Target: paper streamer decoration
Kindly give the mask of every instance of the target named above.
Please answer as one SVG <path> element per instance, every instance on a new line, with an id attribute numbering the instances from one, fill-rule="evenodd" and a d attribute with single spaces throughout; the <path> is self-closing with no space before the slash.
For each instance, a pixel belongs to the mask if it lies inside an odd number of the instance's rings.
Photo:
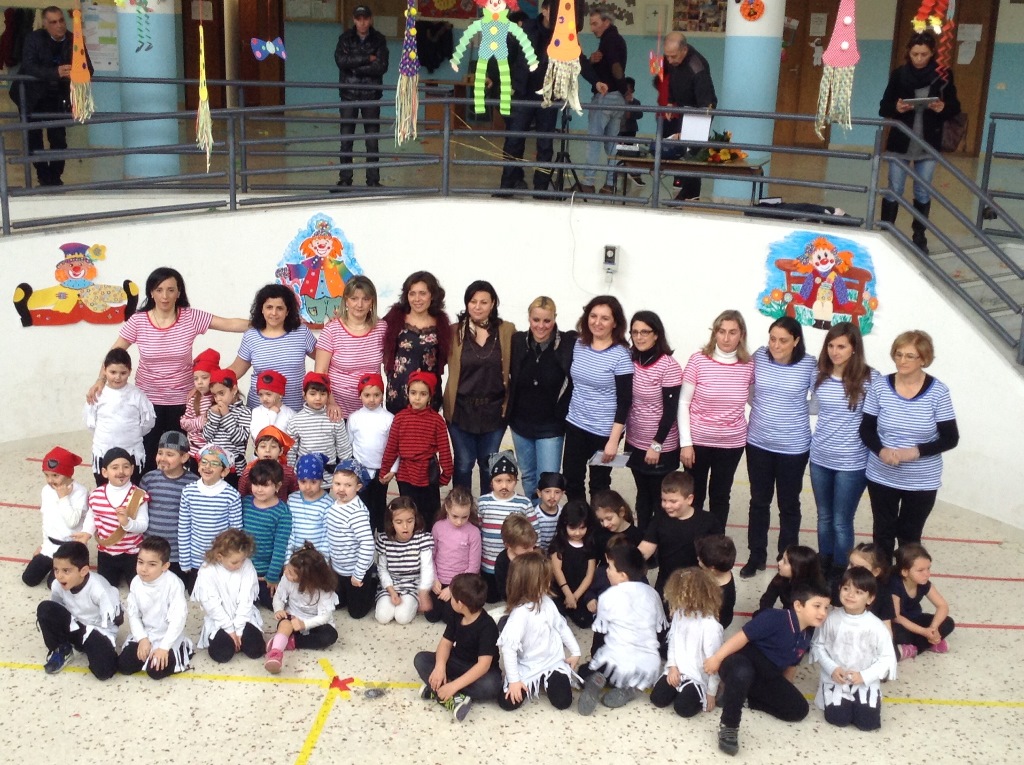
<path id="1" fill-rule="evenodd" d="M 851 102 L 855 68 L 859 60 L 856 36 L 855 11 L 855 0 L 840 0 L 836 22 L 827 48 L 823 56 L 824 69 L 820 86 L 815 125 L 815 134 L 824 141 L 823 131 L 830 122 L 836 122 L 847 130 L 851 129 Z"/>
<path id="2" fill-rule="evenodd" d="M 481 37 L 474 79 L 474 110 L 478 115 L 485 111 L 486 84 L 488 63 L 492 59 L 496 62 L 499 73 L 499 112 L 507 117 L 511 112 L 511 81 L 508 60 L 508 35 L 514 36 L 526 57 L 531 72 L 537 69 L 539 63 L 532 44 L 520 26 L 508 20 L 508 10 L 519 11 L 518 0 L 473 0 L 483 7 L 482 15 L 465 30 L 453 55 L 451 63 L 453 70 L 458 72 L 461 61 L 471 40 L 478 33 Z"/>
<path id="3" fill-rule="evenodd" d="M 924 0 L 911 23 L 915 32 L 920 33 L 930 29 L 938 38 L 936 61 L 936 71 L 944 81 L 949 82 L 949 69 L 952 63 L 952 55 L 955 44 L 954 31 L 956 25 L 954 20 L 956 7 L 955 0 Z"/>
<path id="4" fill-rule="evenodd" d="M 255 37 L 251 39 L 251 47 L 254 57 L 259 61 L 264 61 L 275 55 L 279 57 L 283 60 L 287 60 L 287 56 L 283 41 L 279 36 L 271 41 L 265 41 Z"/>
<path id="5" fill-rule="evenodd" d="M 547 49 L 549 60 L 541 93 L 543 107 L 549 107 L 555 101 L 563 101 L 578 114 L 584 113 L 579 99 L 578 78 L 582 69 L 579 61 L 582 51 L 578 39 L 578 32 L 576 24 L 576 9 L 574 0 L 558 0 L 557 11 L 552 37 Z"/>
<path id="6" fill-rule="evenodd" d="M 417 137 L 418 91 L 420 64 L 417 53 L 416 22 L 417 11 L 416 0 L 407 0 L 407 8 L 405 12 L 405 26 L 396 97 L 395 141 L 397 146 Z"/>
<path id="7" fill-rule="evenodd" d="M 79 9 L 74 9 L 72 13 L 73 19 L 73 47 L 70 78 L 71 82 L 70 96 L 72 117 L 78 122 L 83 123 L 93 115 L 95 107 L 91 86 L 91 79 L 86 52 L 81 13 Z"/>
<path id="8" fill-rule="evenodd" d="M 210 169 L 210 160 L 213 143 L 212 130 L 212 121 L 206 77 L 204 33 L 202 23 L 199 27 L 199 102 L 196 120 L 196 145 L 205 152 L 207 173 Z"/>

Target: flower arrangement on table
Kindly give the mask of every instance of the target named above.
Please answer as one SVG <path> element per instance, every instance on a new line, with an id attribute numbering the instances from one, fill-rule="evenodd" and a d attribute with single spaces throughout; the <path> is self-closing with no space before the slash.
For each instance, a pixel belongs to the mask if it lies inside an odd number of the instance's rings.
<path id="1" fill-rule="evenodd" d="M 721 148 L 712 148 L 708 147 L 703 149 L 694 156 L 694 161 L 712 163 L 722 163 L 745 159 L 748 155 L 748 153 L 739 149 Z M 732 138 L 732 133 L 728 131 L 721 132 L 717 131 L 713 131 L 709 137 L 709 141 L 719 143 L 730 143 Z"/>

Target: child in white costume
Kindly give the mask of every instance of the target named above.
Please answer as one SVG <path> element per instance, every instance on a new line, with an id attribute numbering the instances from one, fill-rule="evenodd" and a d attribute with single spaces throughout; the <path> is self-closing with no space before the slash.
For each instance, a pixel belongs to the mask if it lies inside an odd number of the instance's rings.
<path id="1" fill-rule="evenodd" d="M 146 459 L 143 438 L 152 430 L 156 422 L 155 409 L 146 394 L 128 381 L 132 368 L 131 356 L 122 348 L 113 348 L 106 354 L 103 364 L 104 385 L 94 403 L 86 403 L 83 412 L 85 424 L 93 433 L 92 464 L 98 486 L 105 482 L 101 474 L 101 463 L 103 457 L 110 448 L 123 447 L 132 456 L 139 476 Z"/>
<path id="2" fill-rule="evenodd" d="M 553 706 L 565 710 L 572 704 L 572 685 L 579 680 L 574 670 L 580 658 L 580 648 L 564 617 L 546 594 L 551 580 L 551 565 L 549 559 L 540 551 L 531 551 L 514 559 L 510 566 L 507 590 L 508 619 L 497 642 L 505 669 L 504 695 L 498 704 L 507 711 L 515 710 L 528 699 L 537 695 L 543 685 Z M 571 654 L 566 660 L 565 649 Z"/>
<path id="3" fill-rule="evenodd" d="M 644 559 L 638 548 L 625 541 L 610 544 L 606 554 L 608 579 L 611 586 L 599 596 L 593 629 L 595 633 L 595 644 L 599 642 L 598 634 L 604 636 L 588 665 L 580 671 L 587 678 L 577 706 L 580 714 L 587 715 L 594 713 L 599 695 L 608 682 L 613 686 L 602 698 L 603 705 L 612 709 L 623 706 L 654 684 L 661 672 L 658 634 L 668 626 L 660 596 L 646 581 Z"/>
<path id="4" fill-rule="evenodd" d="M 886 678 L 895 679 L 897 659 L 891 637 L 883 622 L 867 609 L 877 595 L 877 582 L 869 570 L 858 566 L 847 569 L 840 582 L 840 599 L 844 608 L 833 610 L 815 633 L 811 649 L 812 659 L 820 664 L 821 676 L 815 703 L 824 713 L 827 722 L 842 727 L 852 723 L 860 730 L 874 730 L 881 727 L 881 681 Z"/>
<path id="5" fill-rule="evenodd" d="M 88 542 L 91 534 L 83 531 L 88 503 L 88 490 L 73 479 L 74 468 L 82 463 L 82 458 L 57 445 L 43 457 L 42 469 L 46 483 L 41 492 L 40 510 L 42 521 L 42 541 L 22 574 L 22 581 L 29 586 L 36 586 L 46 579 L 49 587 L 53 580 L 53 554 L 61 543 L 68 541 Z"/>

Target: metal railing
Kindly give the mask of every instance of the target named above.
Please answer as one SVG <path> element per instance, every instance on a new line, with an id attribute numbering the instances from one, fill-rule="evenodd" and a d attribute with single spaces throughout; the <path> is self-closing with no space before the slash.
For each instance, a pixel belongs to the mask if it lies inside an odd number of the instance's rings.
<path id="1" fill-rule="evenodd" d="M 988 190 L 992 160 L 1020 160 L 1024 154 L 993 152 L 996 120 L 1024 120 L 1020 115 L 993 115 L 981 187 L 912 133 L 902 122 L 854 118 L 853 124 L 871 129 L 874 140 L 870 150 L 816 148 L 740 142 L 690 142 L 690 150 L 737 148 L 766 163 L 784 156 L 851 163 L 854 168 L 842 181 L 771 174 L 740 179 L 744 183 L 769 184 L 776 193 L 843 199 L 846 215 L 750 205 L 747 201 L 664 199 L 663 181 L 690 178 L 737 181 L 736 176 L 711 164 L 673 163 L 665 160 L 666 150 L 681 145 L 661 136 L 666 115 L 684 115 L 704 110 L 629 106 L 603 108 L 653 114 L 658 126 L 650 141 L 650 195 L 583 193 L 566 185 L 566 178 L 580 171 L 609 171 L 608 164 L 589 165 L 571 157 L 573 149 L 597 139 L 573 130 L 567 119 L 556 132 L 484 131 L 469 122 L 472 100 L 454 98 L 444 86 L 425 88 L 420 103 L 428 118 L 419 120 L 419 141 L 395 148 L 389 119 L 382 119 L 374 136 L 385 144 L 374 160 L 364 151 L 347 151 L 346 158 L 367 160 L 351 166 L 357 172 L 373 166 L 382 170 L 413 169 L 402 186 L 344 190 L 344 198 L 530 194 L 539 199 L 607 202 L 638 207 L 668 207 L 816 222 L 887 231 L 914 253 L 932 275 L 966 302 L 1003 341 L 1016 349 L 1018 361 L 1024 364 L 1022 305 L 1003 284 L 986 271 L 967 250 L 990 252 L 1008 277 L 1024 281 L 1024 272 L 991 237 L 999 233 L 1024 239 L 1022 226 L 999 204 L 999 199 L 1024 200 L 1021 192 Z M 3 234 L 55 223 L 53 219 L 14 219 L 10 201 L 35 195 L 84 191 L 187 190 L 200 199 L 111 211 L 80 212 L 60 216 L 63 223 L 211 209 L 235 210 L 241 207 L 322 200 L 339 189 L 322 176 L 339 171 L 339 101 L 335 99 L 296 104 L 245 106 L 246 89 L 279 86 L 287 91 L 338 90 L 335 82 L 271 83 L 256 81 L 210 81 L 209 87 L 233 92 L 238 107 L 213 110 L 215 143 L 209 172 L 203 172 L 205 156 L 189 139 L 195 117 L 192 111 L 135 114 L 97 113 L 88 123 L 93 126 L 167 120 L 177 125 L 178 141 L 158 146 L 74 149 L 27 154 L 29 130 L 78 125 L 63 115 L 34 115 L 31 123 L 24 115 L 0 125 L 0 210 Z M 902 164 L 915 183 L 924 180 L 903 156 L 883 152 L 883 136 L 886 129 L 903 131 L 928 159 L 933 159 L 970 199 L 975 210 L 963 211 L 946 194 L 929 185 L 932 199 L 952 217 L 958 231 L 945 230 L 881 184 L 881 168 L 886 162 Z M 198 168 L 156 177 L 94 180 L 54 187 L 32 188 L 32 162 L 55 160 L 107 163 L 116 158 L 145 154 L 171 155 Z M 894 201 L 942 243 L 988 293 L 982 300 L 932 257 L 918 250 L 903 232 L 876 216 L 878 198 Z M 552 140 L 556 154 L 551 162 L 513 160 L 504 155 L 499 142 L 508 137 Z M 501 169 L 516 165 L 549 171 L 551 183 L 544 188 L 525 191 L 495 187 Z M 715 121 L 813 122 L 812 115 L 715 110 Z M 95 77 L 94 83 L 160 83 L 186 88 L 197 81 Z M 394 109 L 394 91 L 385 87 L 384 100 L 346 103 Z M 997 219 L 1006 230 L 985 231 L 982 219 Z M 20 168 L 24 184 L 14 185 L 8 165 Z M 1019 318 L 1011 331 L 1000 318 Z M 513 106 L 537 107 L 537 102 L 515 102 Z M 366 136 L 359 132 L 351 140 L 361 142 Z M 427 149 L 439 138 L 437 150 Z"/>
<path id="2" fill-rule="evenodd" d="M 982 178 L 980 186 L 991 198 L 1024 202 L 1024 191 L 991 188 L 993 164 L 995 161 L 1004 160 L 1019 164 L 1024 158 L 1024 153 L 1004 151 L 996 151 L 997 126 L 999 122 L 1014 123 L 1020 129 L 1024 129 L 1024 114 L 992 113 L 986 133 L 986 145 L 984 154 Z M 985 221 L 997 218 L 988 207 L 980 206 L 977 212 L 975 224 L 978 229 L 983 229 Z M 995 235 L 1020 238 L 1019 232 L 1012 229 L 1007 230 L 995 229 L 989 232 Z"/>

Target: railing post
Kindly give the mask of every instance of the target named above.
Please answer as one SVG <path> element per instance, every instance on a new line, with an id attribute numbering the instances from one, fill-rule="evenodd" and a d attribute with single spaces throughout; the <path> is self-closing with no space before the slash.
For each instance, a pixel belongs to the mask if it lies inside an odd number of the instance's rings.
<path id="1" fill-rule="evenodd" d="M 1017 338 L 1017 363 L 1020 365 L 1024 365 L 1024 314 L 1022 314 L 1022 322 L 1020 331 Z"/>
<path id="2" fill-rule="evenodd" d="M 234 138 L 235 126 L 235 116 L 228 114 L 227 134 L 228 152 L 228 170 L 227 174 L 229 185 L 229 210 L 233 211 L 237 210 L 237 182 L 235 170 L 236 154 L 236 146 Z"/>
<path id="3" fill-rule="evenodd" d="M 11 234 L 11 227 L 9 203 L 9 190 L 7 170 L 7 162 L 5 142 L 0 137 L 0 218 L 2 218 L 2 231 L 5 236 Z"/>
<path id="4" fill-rule="evenodd" d="M 876 201 L 879 185 L 881 162 L 883 127 L 876 127 L 874 145 L 870 167 L 870 174 L 867 197 L 867 203 L 864 223 L 864 227 L 869 231 L 874 229 Z"/>
<path id="5" fill-rule="evenodd" d="M 28 138 L 29 130 L 27 126 L 28 120 L 28 115 L 26 105 L 26 92 L 24 80 L 19 80 L 17 84 L 19 95 L 19 114 L 22 127 L 20 131 L 22 139 L 23 154 L 27 161 L 29 155 L 29 142 Z M 24 184 L 26 189 L 32 188 L 32 166 L 30 162 L 26 161 L 23 166 Z"/>
<path id="6" fill-rule="evenodd" d="M 450 191 L 450 169 L 449 169 L 451 150 L 450 151 L 451 137 L 451 97 L 445 97 L 445 103 L 443 111 L 442 160 L 442 165 L 441 192 L 442 196 L 448 198 Z"/>
<path id="7" fill-rule="evenodd" d="M 656 117 L 656 131 L 654 145 L 654 156 L 652 170 L 652 180 L 653 186 L 650 205 L 652 209 L 658 209 L 660 202 L 661 179 L 662 137 L 664 121 L 664 114 L 658 113 Z"/>
<path id="8" fill-rule="evenodd" d="M 996 122 L 993 118 L 989 124 L 986 143 L 985 158 L 983 164 L 983 173 L 980 186 L 981 190 L 987 195 L 989 194 L 989 186 L 996 127 Z M 976 227 L 981 230 L 984 225 L 985 204 L 979 204 L 976 217 Z M 1020 354 L 1020 347 L 1018 351 Z"/>
<path id="9" fill-rule="evenodd" d="M 238 120 L 239 128 L 240 177 L 241 189 L 242 193 L 248 193 L 247 158 L 246 133 L 245 102 L 245 88 L 242 86 L 237 86 L 237 104 L 240 111 Z"/>

